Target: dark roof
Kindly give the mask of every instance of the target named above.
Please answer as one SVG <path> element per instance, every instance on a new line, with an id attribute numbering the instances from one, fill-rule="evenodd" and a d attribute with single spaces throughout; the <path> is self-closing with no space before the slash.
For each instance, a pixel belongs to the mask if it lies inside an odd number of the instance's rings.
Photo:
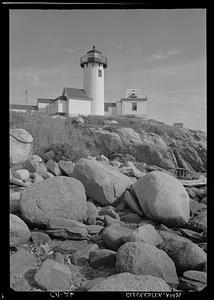
<path id="1" fill-rule="evenodd" d="M 27 110 L 37 110 L 38 109 L 37 106 L 24 105 L 14 104 L 10 104 L 10 109 L 17 109 L 24 110 L 22 109 Z"/>
<path id="2" fill-rule="evenodd" d="M 42 98 L 38 98 L 37 100 L 37 104 L 38 102 L 43 103 L 50 103 L 55 99 Z"/>
<path id="3" fill-rule="evenodd" d="M 67 101 L 67 98 L 64 96 L 62 95 L 58 97 L 53 100 L 54 102 L 58 100 L 62 100 Z"/>
<path id="4" fill-rule="evenodd" d="M 132 98 L 128 97 L 130 98 L 120 98 L 122 99 L 117 102 L 126 101 L 130 101 L 134 102 L 139 101 L 146 101 L 149 99 L 147 97 L 143 98 Z"/>
<path id="5" fill-rule="evenodd" d="M 71 88 L 65 87 L 63 90 L 62 96 L 66 96 L 66 94 L 69 99 L 86 100 L 90 101 L 93 99 L 89 97 L 83 89 Z"/>
<path id="6" fill-rule="evenodd" d="M 116 105 L 116 103 L 104 103 L 104 106 L 107 107 L 115 107 Z"/>
<path id="7" fill-rule="evenodd" d="M 93 48 L 91 50 L 87 51 L 87 53 L 96 52 L 101 54 L 101 52 L 94 47 L 96 46 L 93 46 Z"/>

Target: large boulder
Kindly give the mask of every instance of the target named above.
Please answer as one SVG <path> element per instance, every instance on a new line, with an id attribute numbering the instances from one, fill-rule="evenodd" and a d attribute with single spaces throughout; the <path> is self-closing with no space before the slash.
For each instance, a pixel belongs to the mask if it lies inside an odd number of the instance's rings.
<path id="1" fill-rule="evenodd" d="M 33 145 L 33 138 L 29 132 L 28 132 L 24 129 L 11 129 L 10 132 L 10 164 L 14 165 L 15 164 L 22 164 L 25 160 L 29 158 L 31 154 Z"/>
<path id="2" fill-rule="evenodd" d="M 78 221 L 85 219 L 87 207 L 86 202 L 86 198 L 85 191 L 84 187 L 81 182 L 73 178 L 62 176 L 57 176 L 38 183 L 36 183 L 24 190 L 21 196 L 20 204 L 20 208 L 22 215 L 26 220 L 32 224 L 41 225 L 49 225 L 49 218 L 61 218 L 70 219 Z"/>
<path id="3" fill-rule="evenodd" d="M 162 244 L 160 248 L 165 251 L 174 262 L 178 273 L 182 274 L 184 272 L 188 270 L 196 270 L 201 271 L 203 270 L 207 260 L 207 255 L 199 246 L 192 242 L 189 242 L 176 239 L 169 239 Z"/>
<path id="4" fill-rule="evenodd" d="M 10 214 L 10 246 L 13 247 L 14 247 L 22 243 L 26 243 L 30 238 L 31 234 L 29 229 L 25 222 L 17 216 L 12 214 Z"/>
<path id="5" fill-rule="evenodd" d="M 47 259 L 42 265 L 40 269 L 36 272 L 35 276 L 35 280 L 37 284 L 48 291 L 64 291 L 69 289 L 72 284 L 72 274 L 68 266 L 53 261 L 49 259 Z"/>
<path id="6" fill-rule="evenodd" d="M 125 273 L 116 274 L 106 278 L 106 279 L 102 280 L 94 285 L 89 291 L 132 291 L 147 292 L 152 291 L 152 292 L 156 291 L 161 292 L 167 292 L 172 291 L 170 287 L 163 279 L 148 275 L 137 275 L 131 274 L 127 272 L 123 272 Z"/>
<path id="7" fill-rule="evenodd" d="M 180 226 L 187 223 L 189 220 L 190 211 L 189 206 L 189 198 L 188 194 L 182 184 L 175 178 L 170 175 L 160 171 L 153 171 L 148 174 L 133 184 L 133 188 L 138 199 L 141 207 L 145 215 L 149 218 L 158 222 L 165 224 L 169 226 Z"/>
<path id="8" fill-rule="evenodd" d="M 141 242 L 127 242 L 118 249 L 116 257 L 116 270 L 118 273 L 123 272 L 129 272 L 133 274 L 140 275 L 150 275 L 164 279 L 168 283 L 174 287 L 176 287 L 178 283 L 178 277 L 177 277 L 175 265 L 171 258 L 163 251 L 159 249 L 153 245 Z"/>
<path id="9" fill-rule="evenodd" d="M 73 172 L 73 177 L 81 181 L 85 187 L 87 196 L 91 198 L 99 203 L 104 206 L 109 205 L 113 205 L 117 204 L 117 200 L 121 197 L 124 192 L 131 184 L 131 182 L 129 178 L 121 173 L 120 171 L 113 167 L 100 162 L 88 159 L 82 158 L 78 162 L 75 166 Z"/>

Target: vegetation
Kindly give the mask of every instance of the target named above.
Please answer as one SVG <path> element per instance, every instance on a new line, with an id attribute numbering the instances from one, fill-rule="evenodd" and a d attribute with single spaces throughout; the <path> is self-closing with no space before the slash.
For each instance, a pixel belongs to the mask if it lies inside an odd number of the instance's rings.
<path id="1" fill-rule="evenodd" d="M 34 153 L 43 156 L 47 151 L 53 150 L 57 160 L 64 159 L 75 161 L 82 157 L 84 157 L 89 154 L 90 155 L 98 155 L 99 152 L 95 145 L 94 141 L 87 135 L 87 131 L 82 128 L 76 124 L 72 124 L 72 118 L 61 119 L 59 118 L 55 119 L 43 113 L 28 113 L 11 111 L 10 116 L 10 128 L 21 128 L 25 129 L 30 132 L 34 139 L 34 145 L 33 151 Z"/>

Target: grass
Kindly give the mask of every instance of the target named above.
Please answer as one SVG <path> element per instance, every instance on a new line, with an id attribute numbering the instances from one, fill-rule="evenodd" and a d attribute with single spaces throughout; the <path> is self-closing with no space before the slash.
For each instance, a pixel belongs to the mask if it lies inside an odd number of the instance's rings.
<path id="1" fill-rule="evenodd" d="M 34 154 L 43 155 L 47 151 L 51 150 L 52 148 L 56 150 L 57 148 L 57 153 L 62 152 L 62 155 L 67 154 L 68 159 L 71 159 L 75 161 L 82 157 L 84 157 L 88 154 L 93 155 L 97 155 L 99 151 L 96 147 L 93 141 L 87 134 L 88 133 L 71 122 L 72 118 L 62 119 L 55 119 L 43 113 L 31 113 L 17 112 L 11 111 L 10 116 L 10 128 L 22 128 L 28 131 L 34 137 L 33 150 Z M 59 149 L 59 144 L 63 145 L 62 146 L 62 150 Z"/>

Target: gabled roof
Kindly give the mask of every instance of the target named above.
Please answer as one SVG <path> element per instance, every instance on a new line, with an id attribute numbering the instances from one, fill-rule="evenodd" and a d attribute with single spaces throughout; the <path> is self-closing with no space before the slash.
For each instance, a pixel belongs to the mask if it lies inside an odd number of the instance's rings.
<path id="1" fill-rule="evenodd" d="M 14 104 L 10 104 L 10 109 L 14 109 L 27 110 L 37 110 L 38 109 L 37 106 L 24 105 Z"/>
<path id="2" fill-rule="evenodd" d="M 69 99 L 86 100 L 90 101 L 93 99 L 89 97 L 83 89 L 71 88 L 65 87 L 63 90 L 62 96 L 66 96 Z"/>

